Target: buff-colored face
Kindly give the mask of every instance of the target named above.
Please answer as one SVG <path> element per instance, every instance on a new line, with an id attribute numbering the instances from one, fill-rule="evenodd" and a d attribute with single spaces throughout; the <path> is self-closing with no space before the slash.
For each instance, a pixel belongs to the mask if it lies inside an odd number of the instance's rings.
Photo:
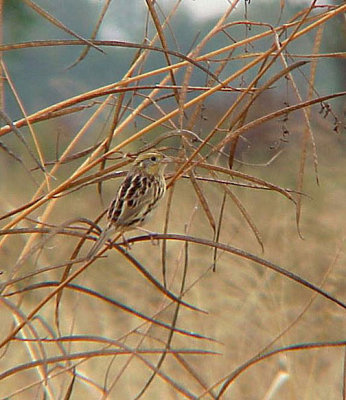
<path id="1" fill-rule="evenodd" d="M 146 172 L 150 174 L 154 174 L 163 173 L 169 159 L 160 153 L 156 152 L 149 152 L 151 153 L 146 153 L 139 155 L 136 159 L 134 163 L 135 167 L 145 170 Z"/>

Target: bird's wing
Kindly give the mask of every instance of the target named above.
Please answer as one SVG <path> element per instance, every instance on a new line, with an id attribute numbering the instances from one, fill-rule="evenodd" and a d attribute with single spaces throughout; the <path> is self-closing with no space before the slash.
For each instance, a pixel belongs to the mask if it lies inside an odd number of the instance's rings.
<path id="1" fill-rule="evenodd" d="M 153 186 L 145 184 L 143 179 L 147 179 L 145 177 L 138 175 L 129 175 L 124 181 L 120 187 L 116 197 L 109 208 L 108 219 L 116 226 L 123 227 L 140 224 L 152 207 L 153 193 Z"/>

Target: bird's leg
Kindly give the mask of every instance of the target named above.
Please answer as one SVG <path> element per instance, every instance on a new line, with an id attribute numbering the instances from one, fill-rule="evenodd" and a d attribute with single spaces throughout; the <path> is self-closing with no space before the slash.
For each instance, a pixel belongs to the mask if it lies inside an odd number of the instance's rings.
<path id="1" fill-rule="evenodd" d="M 150 237 L 152 245 L 158 245 L 159 243 L 158 239 L 157 239 L 154 237 L 158 234 L 155 232 L 153 232 L 142 227 L 137 227 L 135 228 L 145 233 L 147 233 Z"/>
<path id="2" fill-rule="evenodd" d="M 127 251 L 131 250 L 131 245 L 127 240 L 123 232 L 121 235 L 123 242 L 124 246 L 126 250 Z"/>

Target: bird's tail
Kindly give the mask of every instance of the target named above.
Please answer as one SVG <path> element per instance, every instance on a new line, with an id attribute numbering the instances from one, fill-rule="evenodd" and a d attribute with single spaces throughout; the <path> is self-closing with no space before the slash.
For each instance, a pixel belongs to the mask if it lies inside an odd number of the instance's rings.
<path id="1" fill-rule="evenodd" d="M 109 225 L 102 231 L 99 237 L 92 247 L 87 255 L 87 260 L 88 260 L 94 257 L 95 255 L 101 248 L 110 236 L 113 230 L 111 225 Z"/>

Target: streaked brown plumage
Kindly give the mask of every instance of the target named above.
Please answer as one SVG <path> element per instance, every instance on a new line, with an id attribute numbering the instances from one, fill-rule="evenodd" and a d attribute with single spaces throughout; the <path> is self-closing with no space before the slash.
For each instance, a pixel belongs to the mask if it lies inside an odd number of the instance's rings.
<path id="1" fill-rule="evenodd" d="M 164 176 L 164 170 L 169 159 L 158 152 L 150 152 L 138 156 L 134 162 L 133 166 L 129 171 L 126 176 L 109 207 L 107 216 L 108 220 L 107 227 L 101 232 L 100 236 L 87 255 L 87 259 L 92 258 L 102 246 L 108 238 L 111 232 L 117 232 L 121 233 L 143 225 L 164 195 L 166 190 L 166 184 Z"/>

